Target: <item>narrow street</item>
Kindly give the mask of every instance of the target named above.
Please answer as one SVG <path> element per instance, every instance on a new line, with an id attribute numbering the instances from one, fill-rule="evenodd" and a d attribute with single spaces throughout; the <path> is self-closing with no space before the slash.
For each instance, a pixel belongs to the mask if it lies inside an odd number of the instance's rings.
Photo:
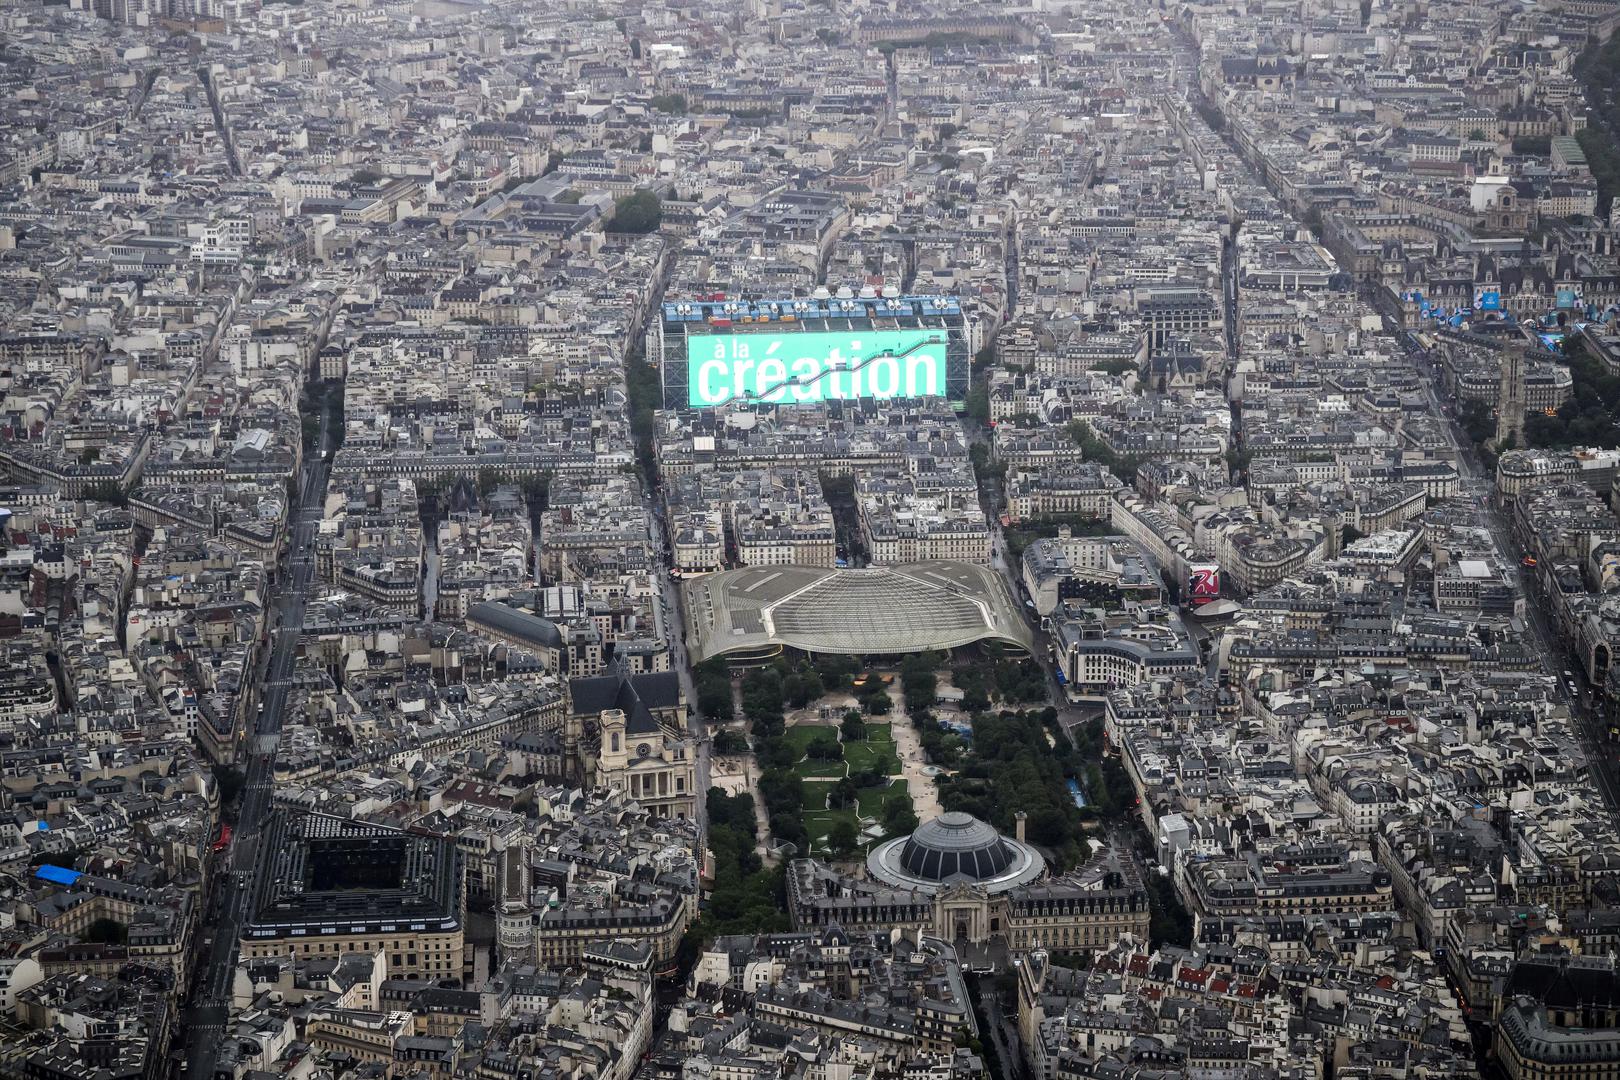
<path id="1" fill-rule="evenodd" d="M 712 757 L 712 736 L 703 717 L 697 710 L 697 693 L 685 644 L 685 617 L 679 588 L 669 571 L 668 542 L 664 521 L 659 513 L 657 496 L 644 493 L 643 504 L 648 523 L 650 549 L 655 567 L 659 594 L 655 612 L 658 631 L 670 645 L 671 664 L 677 675 L 689 709 L 688 728 L 696 744 L 695 781 L 699 793 L 706 793 L 711 785 Z M 706 823 L 706 811 L 702 798 L 697 801 L 700 825 Z"/>
<path id="2" fill-rule="evenodd" d="M 325 451 L 336 446 L 323 409 L 317 452 L 307 455 L 299 471 L 299 499 L 289 511 L 289 539 L 284 555 L 284 585 L 272 609 L 272 647 L 265 652 L 258 683 L 265 688 L 257 718 L 249 722 L 246 744 L 246 776 L 236 830 L 214 873 L 206 922 L 212 932 L 212 947 L 201 971 L 194 980 L 190 1007 L 183 1011 L 172 1045 L 185 1048 L 178 1063 L 178 1076 L 206 1080 L 213 1076 L 224 1032 L 241 931 L 248 915 L 259 834 L 273 806 L 273 763 L 282 725 L 305 607 L 314 581 L 313 546 L 330 468 Z"/>
<path id="3" fill-rule="evenodd" d="M 655 571 L 658 594 L 654 615 L 658 631 L 670 648 L 670 661 L 688 706 L 688 730 L 696 746 L 695 781 L 698 793 L 705 795 L 711 785 L 712 759 L 712 737 L 703 718 L 697 709 L 697 696 L 686 646 L 685 618 L 679 586 L 670 573 L 673 539 L 668 533 L 655 467 L 649 464 L 647 475 L 642 476 L 642 507 L 647 523 L 650 558 Z M 645 332 L 646 319 L 657 317 L 667 281 L 668 264 L 660 266 L 658 277 L 641 317 L 630 338 L 637 341 Z M 705 797 L 697 798 L 696 815 L 700 830 L 706 830 L 707 815 Z M 646 363 L 657 364 L 656 358 L 647 358 Z"/>
<path id="4" fill-rule="evenodd" d="M 1508 511 L 1497 496 L 1493 476 L 1478 459 L 1455 414 L 1445 407 L 1436 391 L 1433 372 L 1424 360 L 1415 361 L 1431 413 L 1439 419 L 1451 447 L 1463 489 L 1469 498 L 1478 499 L 1496 551 L 1505 564 L 1513 566 L 1526 600 L 1524 626 L 1532 637 L 1531 643 L 1547 672 L 1556 678 L 1555 696 L 1568 707 L 1592 773 L 1613 814 L 1620 811 L 1620 789 L 1616 775 L 1617 759 L 1608 741 L 1604 721 L 1579 694 L 1572 696 L 1559 672 L 1579 668 L 1548 618 L 1549 605 L 1544 594 L 1546 583 L 1522 564 L 1523 547 L 1514 537 Z"/>
<path id="5" fill-rule="evenodd" d="M 973 984 L 985 1023 L 980 1035 L 982 1042 L 993 1045 L 1000 1068 L 998 1074 L 1001 1080 L 1019 1080 L 1025 1073 L 1015 1016 L 1009 1017 L 1004 1013 L 993 983 L 979 977 Z"/>
<path id="6" fill-rule="evenodd" d="M 198 68 L 198 77 L 205 90 L 212 114 L 216 131 L 220 138 L 226 154 L 226 158 L 233 175 L 240 177 L 244 174 L 236 146 L 234 134 L 213 79 L 207 67 Z"/>
<path id="7" fill-rule="evenodd" d="M 422 585 L 422 609 L 424 617 L 430 619 L 435 618 L 440 566 L 440 558 L 437 546 L 437 529 L 425 530 L 423 543 L 424 561 L 424 573 Z M 538 544 L 535 550 L 538 554 Z"/>
<path id="8" fill-rule="evenodd" d="M 1222 240 L 1221 274 L 1223 282 L 1224 334 L 1230 374 L 1239 357 L 1237 260 L 1235 238 L 1229 235 Z"/>

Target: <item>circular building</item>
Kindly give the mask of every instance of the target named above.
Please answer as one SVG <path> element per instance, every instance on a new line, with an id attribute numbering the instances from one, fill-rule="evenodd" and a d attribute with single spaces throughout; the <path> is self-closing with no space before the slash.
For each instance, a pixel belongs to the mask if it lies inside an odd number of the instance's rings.
<path id="1" fill-rule="evenodd" d="M 891 839 L 872 850 L 867 860 L 870 876 L 890 886 L 932 894 L 957 884 L 976 885 L 993 895 L 1036 880 L 1045 871 L 1042 856 L 1026 843 L 1003 836 L 994 827 L 966 813 L 948 812 L 920 825 L 909 837 Z"/>

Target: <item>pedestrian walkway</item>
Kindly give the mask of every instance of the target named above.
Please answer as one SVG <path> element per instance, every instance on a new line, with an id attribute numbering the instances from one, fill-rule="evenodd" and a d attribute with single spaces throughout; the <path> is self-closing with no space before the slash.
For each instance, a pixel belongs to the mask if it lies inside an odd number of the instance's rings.
<path id="1" fill-rule="evenodd" d="M 902 776 L 907 780 L 914 811 L 920 821 L 927 821 L 941 814 L 937 788 L 920 744 L 919 736 L 904 707 L 903 697 L 897 688 L 890 688 L 890 695 L 895 704 L 892 716 L 891 734 L 901 766 Z"/>
<path id="2" fill-rule="evenodd" d="M 758 794 L 758 783 L 752 755 L 728 755 L 713 757 L 710 784 L 732 796 L 745 793 L 752 796 L 756 823 L 756 852 L 768 865 L 775 860 L 767 847 L 770 834 L 769 821 L 763 801 Z"/>

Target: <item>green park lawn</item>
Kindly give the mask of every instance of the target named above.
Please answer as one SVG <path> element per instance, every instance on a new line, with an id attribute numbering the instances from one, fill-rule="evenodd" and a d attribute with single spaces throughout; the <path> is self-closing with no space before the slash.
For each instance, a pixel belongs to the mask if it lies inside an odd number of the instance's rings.
<path id="1" fill-rule="evenodd" d="M 857 793 L 858 814 L 863 818 L 881 819 L 884 803 L 896 794 L 909 794 L 909 783 L 904 777 L 891 777 L 887 786 L 863 789 Z"/>
<path id="2" fill-rule="evenodd" d="M 809 745 L 830 734 L 837 735 L 837 728 L 821 725 L 798 724 L 785 728 L 782 738 L 791 745 L 802 759 Z"/>
<path id="3" fill-rule="evenodd" d="M 810 811 L 805 813 L 804 822 L 807 833 L 810 837 L 813 848 L 818 852 L 825 850 L 827 836 L 838 821 L 847 819 L 858 826 L 853 810 L 848 809 L 836 810 Z"/>
<path id="4" fill-rule="evenodd" d="M 823 733 L 837 734 L 837 728 L 824 726 L 796 725 L 785 729 L 784 738 L 799 754 L 799 761 L 792 767 L 801 780 L 836 779 L 854 772 L 875 769 L 888 776 L 897 776 L 901 771 L 889 724 L 867 724 L 866 738 L 860 741 L 843 743 L 844 761 L 827 761 L 805 757 L 805 752 L 811 743 L 827 736 Z"/>
<path id="5" fill-rule="evenodd" d="M 888 728 L 884 724 L 881 739 L 873 738 L 870 729 L 866 742 L 845 745 L 845 759 L 851 771 L 874 769 L 891 776 L 899 774 L 900 766 L 894 744 L 890 739 Z"/>
<path id="6" fill-rule="evenodd" d="M 819 851 L 823 850 L 826 838 L 837 822 L 846 820 L 859 828 L 862 821 L 881 820 L 884 802 L 895 794 L 909 794 L 908 782 L 900 775 L 900 766 L 889 723 L 868 723 L 864 740 L 843 744 L 845 761 L 821 761 L 803 757 L 804 751 L 812 742 L 838 729 L 824 726 L 799 725 L 788 728 L 783 737 L 802 755 L 794 770 L 802 780 L 805 809 L 804 824 L 813 846 Z M 857 794 L 857 805 L 838 809 L 826 808 L 837 779 L 850 773 L 878 768 L 889 778 L 884 784 L 861 789 Z"/>
<path id="7" fill-rule="evenodd" d="M 896 794 L 909 794 L 908 782 L 903 778 L 891 777 L 885 786 L 862 789 L 857 793 L 857 806 L 838 809 L 812 809 L 816 807 L 825 807 L 832 785 L 811 781 L 804 785 L 806 811 L 804 817 L 805 828 L 817 853 L 824 853 L 826 837 L 838 821 L 847 820 L 859 830 L 863 821 L 881 821 L 883 806 L 886 800 Z"/>
<path id="8" fill-rule="evenodd" d="M 846 775 L 848 766 L 843 761 L 825 761 L 813 759 L 801 759 L 794 767 L 794 771 L 801 779 L 826 778 L 837 779 Z"/>

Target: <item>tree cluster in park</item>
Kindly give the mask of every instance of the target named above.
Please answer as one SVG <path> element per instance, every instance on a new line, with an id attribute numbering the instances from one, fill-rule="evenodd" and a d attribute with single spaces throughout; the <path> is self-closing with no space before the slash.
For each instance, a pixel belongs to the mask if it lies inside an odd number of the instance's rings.
<path id="1" fill-rule="evenodd" d="M 720 935 L 757 933 L 791 929 L 787 914 L 784 867 L 766 868 L 756 849 L 758 839 L 754 798 L 747 792 L 731 795 L 716 787 L 707 792 L 708 846 L 713 859 L 713 887 L 707 907 L 691 925 L 681 943 L 680 960 L 690 964 L 705 943 Z"/>
<path id="2" fill-rule="evenodd" d="M 1572 380 L 1571 396 L 1550 415 L 1539 411 L 1527 412 L 1524 423 L 1524 442 L 1531 447 L 1555 449 L 1588 448 L 1613 448 L 1620 445 L 1620 428 L 1615 427 L 1620 415 L 1620 376 L 1610 373 L 1602 361 L 1594 357 L 1581 339 L 1575 337 L 1567 350 Z"/>
<path id="3" fill-rule="evenodd" d="M 606 223 L 607 232 L 638 234 L 650 233 L 658 229 L 661 219 L 661 201 L 656 193 L 649 191 L 640 191 L 617 200 L 613 217 Z"/>
<path id="4" fill-rule="evenodd" d="M 1616 146 L 1614 132 L 1620 130 L 1620 102 L 1616 96 L 1620 91 L 1620 33 L 1600 43 L 1589 46 L 1576 63 L 1575 72 L 1586 89 L 1587 103 L 1591 111 L 1587 125 L 1575 134 L 1598 187 L 1597 213 L 1602 217 L 1608 214 L 1612 198 L 1620 189 L 1620 152 Z"/>

